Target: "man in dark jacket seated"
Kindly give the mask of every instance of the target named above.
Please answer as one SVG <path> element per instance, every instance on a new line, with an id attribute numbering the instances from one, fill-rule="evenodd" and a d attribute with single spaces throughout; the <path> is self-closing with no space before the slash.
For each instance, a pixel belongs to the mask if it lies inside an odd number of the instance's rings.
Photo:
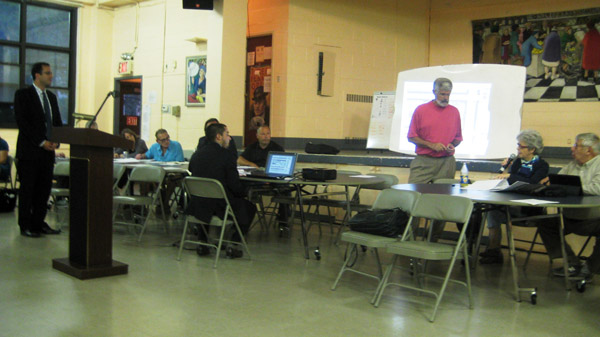
<path id="1" fill-rule="evenodd" d="M 189 170 L 194 177 L 212 178 L 220 181 L 224 188 L 241 230 L 245 236 L 256 213 L 256 207 L 252 203 L 245 199 L 246 193 L 245 188 L 240 180 L 237 168 L 235 156 L 227 149 L 231 139 L 226 124 L 215 123 L 208 126 L 205 131 L 206 137 L 206 144 L 197 150 L 193 155 L 189 163 Z M 220 217 L 224 215 L 226 204 L 223 200 L 193 197 L 186 212 L 207 223 L 213 215 Z M 226 253 L 228 257 L 234 258 L 243 256 L 242 251 L 228 246 Z M 197 253 L 202 256 L 210 253 L 207 246 L 198 246 Z M 239 242 L 241 239 L 236 230 L 230 240 Z M 207 241 L 204 231 L 199 229 L 199 240 Z"/>

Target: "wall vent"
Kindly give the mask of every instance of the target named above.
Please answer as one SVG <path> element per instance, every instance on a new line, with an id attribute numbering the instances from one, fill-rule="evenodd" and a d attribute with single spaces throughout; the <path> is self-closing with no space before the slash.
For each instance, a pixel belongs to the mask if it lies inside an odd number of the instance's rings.
<path id="1" fill-rule="evenodd" d="M 351 102 L 368 103 L 372 103 L 373 101 L 373 96 L 371 95 L 348 94 L 347 94 L 346 99 L 346 101 Z"/>

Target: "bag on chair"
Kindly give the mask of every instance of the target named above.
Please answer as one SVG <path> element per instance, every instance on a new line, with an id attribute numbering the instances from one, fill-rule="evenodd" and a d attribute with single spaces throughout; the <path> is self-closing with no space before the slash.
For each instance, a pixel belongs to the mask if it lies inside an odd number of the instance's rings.
<path id="1" fill-rule="evenodd" d="M 409 220 L 409 215 L 398 207 L 393 209 L 384 209 L 368 210 L 360 212 L 354 216 L 349 221 L 349 226 L 351 230 L 364 233 L 388 237 L 397 237 L 402 234 Z"/>
<path id="2" fill-rule="evenodd" d="M 11 212 L 14 210 L 16 203 L 18 193 L 18 189 L 4 189 L 0 190 L 0 212 Z"/>

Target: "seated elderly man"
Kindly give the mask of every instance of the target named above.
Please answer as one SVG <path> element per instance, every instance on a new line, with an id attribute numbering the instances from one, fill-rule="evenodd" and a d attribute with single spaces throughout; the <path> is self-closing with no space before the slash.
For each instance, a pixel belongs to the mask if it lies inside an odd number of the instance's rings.
<path id="1" fill-rule="evenodd" d="M 285 150 L 281 146 L 271 140 L 271 132 L 268 125 L 263 125 L 257 129 L 257 142 L 254 143 L 248 146 L 241 155 L 237 159 L 238 164 L 241 165 L 256 167 L 265 167 L 269 151 L 277 151 L 282 152 Z"/>
<path id="2" fill-rule="evenodd" d="M 157 161 L 167 162 L 170 161 L 184 161 L 184 157 L 182 147 L 179 142 L 170 140 L 170 137 L 166 129 L 160 129 L 155 132 L 156 141 L 146 153 L 136 155 L 135 159 L 153 159 Z M 178 186 L 185 175 L 181 174 L 169 174 L 165 179 L 161 195 L 163 203 L 163 208 L 166 213 L 170 213 L 169 200 L 177 185 Z"/>
<path id="3" fill-rule="evenodd" d="M 582 265 L 569 245 L 565 242 L 566 249 L 569 266 L 569 274 L 580 276 L 591 282 L 593 274 L 600 271 L 600 243 L 597 239 L 600 235 L 600 207 L 594 208 L 582 208 L 564 209 L 563 215 L 565 227 L 564 231 L 565 235 L 571 233 L 587 236 L 596 236 L 596 242 L 592 253 Z M 598 136 L 592 133 L 583 133 L 576 136 L 576 142 L 571 149 L 573 160 L 567 166 L 560 170 L 559 174 L 575 175 L 580 176 L 584 195 L 600 195 L 600 152 L 600 140 Z M 562 258 L 558 219 L 552 219 L 553 221 L 538 224 L 540 235 L 551 258 Z M 555 269 L 555 275 L 563 276 L 563 267 Z"/>

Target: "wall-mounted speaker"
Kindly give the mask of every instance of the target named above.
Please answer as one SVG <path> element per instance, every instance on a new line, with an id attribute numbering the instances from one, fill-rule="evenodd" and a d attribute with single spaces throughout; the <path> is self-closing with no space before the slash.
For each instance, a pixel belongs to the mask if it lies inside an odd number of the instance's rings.
<path id="1" fill-rule="evenodd" d="M 183 0 L 183 9 L 187 9 L 206 10 L 213 10 L 214 7 L 213 0 Z"/>

